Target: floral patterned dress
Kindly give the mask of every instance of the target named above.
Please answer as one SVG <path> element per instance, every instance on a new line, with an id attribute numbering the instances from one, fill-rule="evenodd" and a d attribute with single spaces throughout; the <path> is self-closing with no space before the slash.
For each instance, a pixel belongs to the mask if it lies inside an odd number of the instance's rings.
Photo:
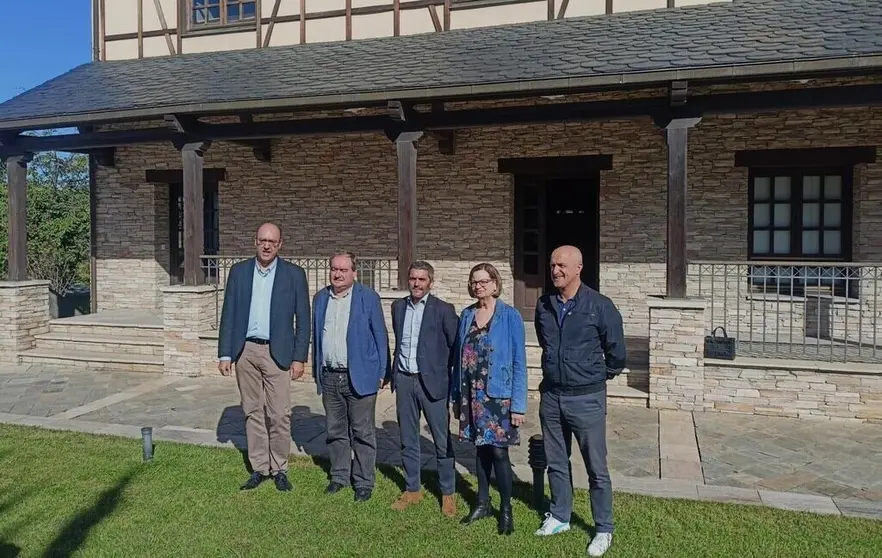
<path id="1" fill-rule="evenodd" d="M 519 429 L 511 424 L 511 400 L 490 398 L 485 390 L 489 373 L 489 359 L 492 348 L 489 342 L 489 324 L 479 328 L 473 320 L 463 344 L 462 361 L 460 420 L 460 439 L 474 442 L 477 446 L 488 445 L 499 447 L 507 447 L 511 445 L 519 445 Z"/>

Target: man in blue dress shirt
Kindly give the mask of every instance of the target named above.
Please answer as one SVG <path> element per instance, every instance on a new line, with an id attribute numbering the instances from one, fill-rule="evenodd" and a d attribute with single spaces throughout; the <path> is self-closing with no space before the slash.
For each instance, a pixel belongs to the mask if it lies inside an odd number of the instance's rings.
<path id="1" fill-rule="evenodd" d="M 255 238 L 256 256 L 232 266 L 227 280 L 218 340 L 219 371 L 229 377 L 234 362 L 243 411 L 246 416 L 246 436 L 252 475 L 240 489 L 251 490 L 272 476 L 279 491 L 288 491 L 292 489 L 287 473 L 291 442 L 291 381 L 303 376 L 310 335 L 310 311 L 308 285 L 303 268 L 277 257 L 282 243 L 280 228 L 270 222 L 259 227 Z"/>

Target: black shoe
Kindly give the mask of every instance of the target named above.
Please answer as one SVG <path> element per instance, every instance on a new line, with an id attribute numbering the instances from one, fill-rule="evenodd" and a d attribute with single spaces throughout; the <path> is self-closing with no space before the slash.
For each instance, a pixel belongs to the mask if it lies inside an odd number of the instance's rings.
<path id="1" fill-rule="evenodd" d="M 491 516 L 492 514 L 490 504 L 489 502 L 478 502 L 471 510 L 467 516 L 461 520 L 462 524 L 468 525 L 477 521 Z"/>
<path id="2" fill-rule="evenodd" d="M 337 482 L 332 481 L 326 488 L 326 494 L 334 494 L 338 492 L 344 488 L 344 485 Z"/>
<path id="3" fill-rule="evenodd" d="M 291 491 L 293 487 L 287 477 L 286 472 L 278 472 L 274 477 L 276 488 L 280 491 Z"/>
<path id="4" fill-rule="evenodd" d="M 355 490 L 355 496 L 354 498 L 356 502 L 366 502 L 371 498 L 372 494 L 372 490 L 367 488 L 359 488 Z"/>
<path id="5" fill-rule="evenodd" d="M 251 475 L 247 481 L 240 487 L 240 490 L 251 490 L 256 488 L 263 482 L 269 478 L 269 477 L 260 473 L 256 471 L 251 474 Z"/>
<path id="6" fill-rule="evenodd" d="M 514 531 L 512 511 L 511 506 L 500 508 L 500 515 L 498 521 L 498 532 L 502 535 L 511 535 Z"/>

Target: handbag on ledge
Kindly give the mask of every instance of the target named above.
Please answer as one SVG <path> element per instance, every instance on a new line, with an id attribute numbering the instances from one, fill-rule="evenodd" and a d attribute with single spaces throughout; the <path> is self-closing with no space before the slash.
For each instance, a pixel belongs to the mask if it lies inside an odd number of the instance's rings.
<path id="1" fill-rule="evenodd" d="M 734 360 L 735 356 L 735 338 L 729 338 L 724 327 L 719 326 L 712 331 L 711 335 L 705 336 L 704 351 L 704 357 L 713 359 Z M 722 330 L 722 338 L 716 335 L 718 330 Z"/>

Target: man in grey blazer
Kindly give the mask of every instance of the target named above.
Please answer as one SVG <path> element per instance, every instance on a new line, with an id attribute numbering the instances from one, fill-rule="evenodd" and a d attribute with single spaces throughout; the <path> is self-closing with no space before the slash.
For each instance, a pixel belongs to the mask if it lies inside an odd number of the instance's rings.
<path id="1" fill-rule="evenodd" d="M 241 489 L 250 491 L 272 476 L 279 491 L 290 491 L 292 487 L 287 477 L 288 462 L 291 446 L 291 381 L 303 376 L 310 335 L 310 312 L 307 279 L 303 268 L 277 257 L 282 241 L 280 227 L 267 222 L 259 228 L 255 237 L 257 256 L 233 265 L 227 278 L 218 342 L 219 371 L 226 376 L 232 373 L 231 363 L 236 363 L 236 376 L 246 420 L 246 437 L 250 464 L 253 472 Z"/>
<path id="2" fill-rule="evenodd" d="M 393 509 L 402 510 L 421 501 L 423 496 L 420 486 L 420 421 L 421 411 L 425 416 L 434 442 L 442 501 L 442 513 L 451 519 L 456 514 L 454 457 L 452 440 L 449 429 L 449 411 L 448 407 L 453 349 L 457 332 L 458 317 L 452 305 L 430 294 L 434 277 L 434 269 L 428 262 L 417 261 L 410 264 L 408 282 L 410 295 L 392 303 L 393 328 L 396 340 L 392 372 L 392 388 L 396 395 L 397 417 L 399 423 L 402 463 L 406 478 L 406 489 L 392 505 Z"/>

